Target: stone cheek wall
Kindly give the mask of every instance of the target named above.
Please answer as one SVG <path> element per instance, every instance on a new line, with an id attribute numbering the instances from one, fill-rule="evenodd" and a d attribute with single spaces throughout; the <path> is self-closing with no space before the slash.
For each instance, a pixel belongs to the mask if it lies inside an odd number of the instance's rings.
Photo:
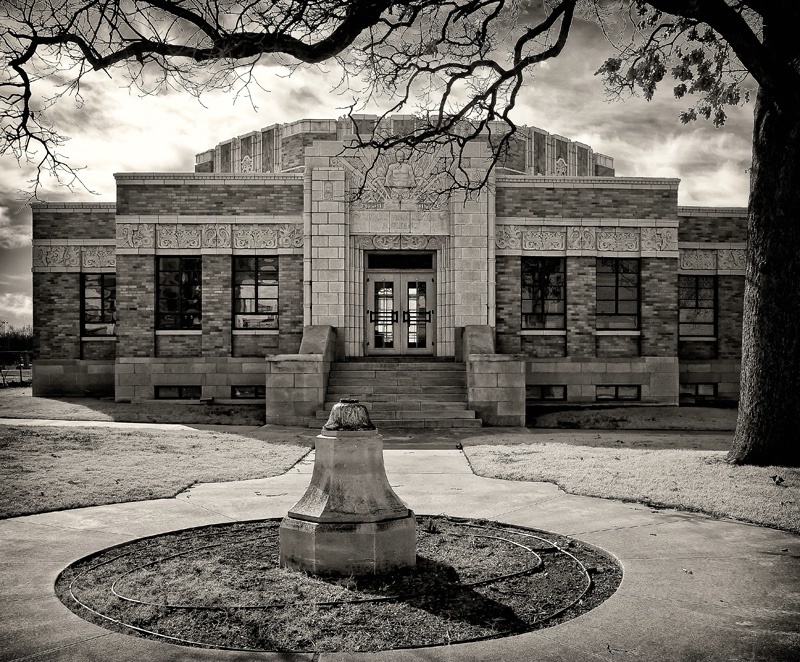
<path id="1" fill-rule="evenodd" d="M 34 395 L 40 396 L 61 394 L 82 395 L 88 392 L 98 395 L 110 395 L 113 391 L 113 366 L 116 344 L 114 338 L 81 338 L 80 299 L 81 273 L 115 273 L 114 234 L 114 204 L 62 203 L 55 204 L 37 203 L 32 206 L 34 220 L 32 262 L 33 271 Z"/>

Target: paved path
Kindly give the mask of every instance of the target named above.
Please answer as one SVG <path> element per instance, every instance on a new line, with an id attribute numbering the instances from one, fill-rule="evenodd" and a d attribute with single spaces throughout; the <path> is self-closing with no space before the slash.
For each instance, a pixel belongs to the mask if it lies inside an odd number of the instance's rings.
<path id="1" fill-rule="evenodd" d="M 800 536 L 741 523 L 615 501 L 567 495 L 551 484 L 501 481 L 473 476 L 461 452 L 454 450 L 386 450 L 385 461 L 391 484 L 416 513 L 484 517 L 574 536 L 615 554 L 624 567 L 624 579 L 617 593 L 595 610 L 561 625 L 528 634 L 488 642 L 427 649 L 366 654 L 247 654 L 185 648 L 113 633 L 81 620 L 55 598 L 52 583 L 67 564 L 96 550 L 143 536 L 199 525 L 283 515 L 304 491 L 313 465 L 310 458 L 286 474 L 274 478 L 195 486 L 176 498 L 69 510 L 0 521 L 0 660 L 136 661 L 159 662 L 191 660 L 348 661 L 535 661 L 539 662 L 642 661 L 795 662 L 800 659 Z"/>

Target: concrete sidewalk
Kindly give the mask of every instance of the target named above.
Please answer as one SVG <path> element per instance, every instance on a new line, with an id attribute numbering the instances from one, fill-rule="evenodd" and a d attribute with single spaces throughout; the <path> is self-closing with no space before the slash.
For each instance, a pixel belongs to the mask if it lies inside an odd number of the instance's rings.
<path id="1" fill-rule="evenodd" d="M 800 660 L 800 535 L 683 512 L 651 509 L 642 505 L 569 495 L 550 484 L 501 481 L 474 476 L 460 450 L 385 450 L 386 469 L 394 489 L 416 513 L 481 517 L 548 530 L 575 537 L 611 552 L 623 563 L 624 579 L 617 593 L 595 610 L 561 625 L 528 634 L 493 641 L 436 648 L 366 654 L 256 654 L 193 649 L 113 633 L 82 620 L 61 604 L 53 593 L 53 583 L 64 566 L 92 552 L 136 538 L 189 527 L 236 520 L 283 516 L 301 495 L 309 481 L 313 460 L 309 458 L 286 474 L 274 478 L 194 486 L 176 498 L 69 510 L 0 521 L 0 584 L 4 593 L 0 606 L 0 660 L 145 661 L 210 660 L 332 660 L 450 661 L 505 660 L 579 662 L 593 660 L 784 662 Z"/>

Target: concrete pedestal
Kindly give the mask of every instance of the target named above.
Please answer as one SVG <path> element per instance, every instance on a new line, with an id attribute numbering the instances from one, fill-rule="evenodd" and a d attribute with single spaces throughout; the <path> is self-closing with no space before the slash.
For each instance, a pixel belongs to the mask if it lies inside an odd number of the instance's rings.
<path id="1" fill-rule="evenodd" d="M 390 486 L 384 469 L 382 440 L 376 431 L 325 431 L 316 438 L 316 457 L 311 482 L 305 494 L 289 511 L 280 528 L 280 562 L 282 566 L 317 574 L 340 575 L 358 575 L 379 573 L 415 565 L 415 514 L 403 503 Z"/>

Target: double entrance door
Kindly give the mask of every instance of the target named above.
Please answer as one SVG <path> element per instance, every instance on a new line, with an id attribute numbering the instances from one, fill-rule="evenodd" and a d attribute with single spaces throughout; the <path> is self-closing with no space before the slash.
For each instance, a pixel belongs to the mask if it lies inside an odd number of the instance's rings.
<path id="1" fill-rule="evenodd" d="M 433 355 L 435 344 L 435 272 L 431 270 L 397 270 L 367 270 L 366 275 L 366 295 L 365 308 L 366 314 L 366 355 Z"/>

